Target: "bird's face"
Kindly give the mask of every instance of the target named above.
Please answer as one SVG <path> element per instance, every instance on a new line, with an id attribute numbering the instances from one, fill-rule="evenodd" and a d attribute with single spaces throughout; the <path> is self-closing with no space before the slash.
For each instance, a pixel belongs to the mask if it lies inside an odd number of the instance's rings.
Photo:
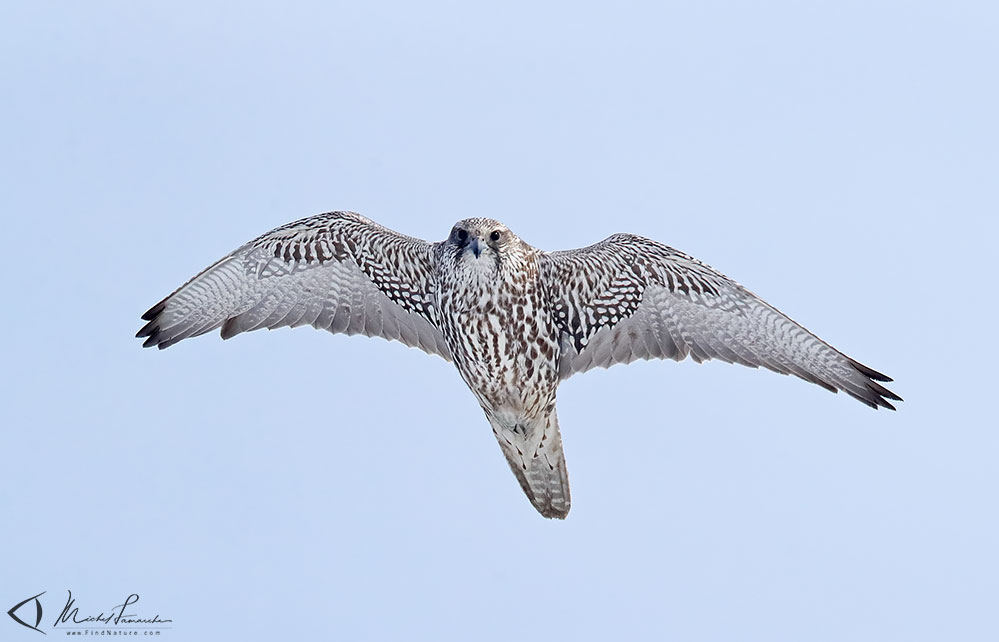
<path id="1" fill-rule="evenodd" d="M 498 272 L 504 259 L 518 240 L 503 224 L 491 219 L 475 218 L 460 221 L 454 226 L 447 242 L 454 254 L 456 264 L 466 268 L 484 272 Z"/>

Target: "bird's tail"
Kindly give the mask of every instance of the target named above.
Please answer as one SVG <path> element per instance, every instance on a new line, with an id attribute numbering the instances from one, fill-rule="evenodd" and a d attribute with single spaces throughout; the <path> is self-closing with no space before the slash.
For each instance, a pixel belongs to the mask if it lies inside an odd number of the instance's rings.
<path id="1" fill-rule="evenodd" d="M 554 411 L 549 417 L 512 424 L 489 419 L 501 448 L 526 495 L 534 506 L 544 517 L 564 519 L 570 510 L 570 492 L 557 416 Z"/>

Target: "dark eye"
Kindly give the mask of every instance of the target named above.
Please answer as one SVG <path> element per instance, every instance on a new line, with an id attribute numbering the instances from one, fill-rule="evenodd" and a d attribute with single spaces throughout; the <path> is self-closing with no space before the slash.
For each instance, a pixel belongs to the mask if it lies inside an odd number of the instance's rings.
<path id="1" fill-rule="evenodd" d="M 493 231 L 490 236 L 490 239 L 495 242 L 499 240 L 500 238 L 500 231 Z"/>
<path id="2" fill-rule="evenodd" d="M 460 230 L 457 230 L 456 236 L 458 240 L 464 242 L 466 239 L 467 241 L 468 233 L 467 231 L 463 229 L 458 229 Z"/>

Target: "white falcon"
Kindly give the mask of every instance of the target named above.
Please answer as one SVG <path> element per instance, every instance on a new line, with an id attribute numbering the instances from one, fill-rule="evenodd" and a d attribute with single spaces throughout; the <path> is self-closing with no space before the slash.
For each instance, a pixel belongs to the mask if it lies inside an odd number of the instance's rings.
<path id="1" fill-rule="evenodd" d="M 142 315 L 147 324 L 137 333 L 145 346 L 162 348 L 220 327 L 223 340 L 253 329 L 308 325 L 335 333 L 360 334 L 396 340 L 453 362 L 482 407 L 509 465 L 534 507 L 546 518 L 565 518 L 570 508 L 569 486 L 555 406 L 558 384 L 577 372 L 642 359 L 717 359 L 794 375 L 834 392 L 841 391 L 873 408 L 895 409 L 889 401 L 902 399 L 878 383 L 892 380 L 848 357 L 730 279 L 678 250 L 638 236 L 620 233 L 583 249 L 547 252 L 531 247 L 496 220 L 475 218 L 458 221 L 445 241 L 431 243 L 401 235 L 353 212 L 330 212 L 290 223 L 249 242 L 200 273 Z"/>

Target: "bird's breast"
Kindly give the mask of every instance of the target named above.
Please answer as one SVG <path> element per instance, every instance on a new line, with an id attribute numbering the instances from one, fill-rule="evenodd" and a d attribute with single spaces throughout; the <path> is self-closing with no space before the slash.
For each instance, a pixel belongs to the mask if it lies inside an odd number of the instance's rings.
<path id="1" fill-rule="evenodd" d="M 464 297 L 452 297 L 450 304 L 441 305 L 443 332 L 459 372 L 485 408 L 495 411 L 509 411 L 529 415 L 540 413 L 553 402 L 558 380 L 555 324 L 549 311 L 537 295 L 526 288 L 511 288 L 505 291 L 472 293 Z"/>

